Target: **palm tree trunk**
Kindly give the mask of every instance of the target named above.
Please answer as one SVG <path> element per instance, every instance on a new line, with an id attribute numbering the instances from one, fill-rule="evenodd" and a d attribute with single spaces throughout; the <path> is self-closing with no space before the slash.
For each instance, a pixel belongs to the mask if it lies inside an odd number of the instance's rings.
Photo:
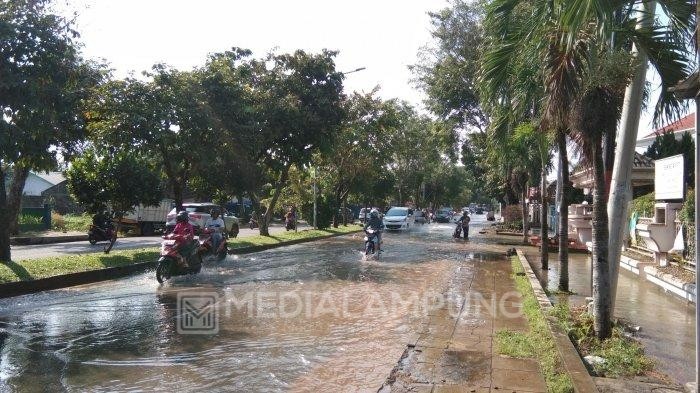
<path id="1" fill-rule="evenodd" d="M 547 197 L 546 163 L 542 163 L 541 180 L 541 256 L 541 269 L 548 270 L 549 237 L 548 239 L 548 216 L 547 212 L 548 208 Z"/>
<path id="2" fill-rule="evenodd" d="M 281 192 L 282 187 L 286 184 L 291 164 L 287 164 L 282 170 L 272 198 L 267 208 L 265 214 L 261 218 L 259 224 L 259 231 L 260 235 L 265 236 L 269 236 L 269 224 L 271 220 L 274 209 Z"/>
<path id="3" fill-rule="evenodd" d="M 529 245 L 529 216 L 527 210 L 527 201 L 526 203 L 527 195 L 528 184 L 526 181 L 522 188 L 521 202 L 522 216 L 523 234 L 522 241 L 524 245 Z"/>
<path id="4" fill-rule="evenodd" d="M 615 303 L 622 243 L 627 226 L 628 214 L 628 207 L 631 197 L 631 173 L 634 161 L 635 148 L 643 99 L 643 90 L 646 82 L 647 56 L 644 51 L 638 51 L 637 56 L 637 62 L 634 77 L 625 92 L 621 121 L 610 187 L 610 193 L 607 208 L 609 219 L 609 256 L 611 283 L 611 308 L 613 313 Z M 652 17 L 643 19 L 642 24 L 647 26 L 653 23 L 653 16 L 655 8 L 655 3 L 645 3 L 645 11 L 650 13 Z"/>
<path id="5" fill-rule="evenodd" d="M 592 280 L 593 294 L 594 328 L 598 339 L 604 339 L 611 336 L 611 321 L 612 317 L 611 300 L 610 274 L 608 256 L 608 220 L 605 196 L 605 174 L 603 166 L 603 159 L 601 142 L 600 138 L 591 145 L 592 152 L 595 186 L 593 194 L 592 238 L 592 256 L 593 276 Z"/>
<path id="6" fill-rule="evenodd" d="M 557 131 L 557 140 L 559 152 L 560 189 L 559 202 L 559 251 L 560 269 L 558 290 L 569 292 L 568 251 L 568 200 L 567 196 L 568 192 L 569 175 L 568 170 L 568 161 L 566 141 L 566 136 L 563 130 Z"/>

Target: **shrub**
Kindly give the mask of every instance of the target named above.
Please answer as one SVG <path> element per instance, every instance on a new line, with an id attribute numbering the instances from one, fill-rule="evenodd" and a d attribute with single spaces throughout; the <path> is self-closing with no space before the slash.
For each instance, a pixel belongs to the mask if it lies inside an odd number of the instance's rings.
<path id="1" fill-rule="evenodd" d="M 51 216 L 51 223 L 52 229 L 60 231 L 64 231 L 66 230 L 66 226 L 65 221 L 62 215 L 54 211 L 52 211 Z"/>
<path id="2" fill-rule="evenodd" d="M 653 216 L 655 201 L 654 192 L 641 196 L 637 198 L 632 201 L 632 211 L 637 212 L 640 217 L 649 217 Z"/>
<path id="3" fill-rule="evenodd" d="M 317 210 L 316 221 L 318 229 L 325 229 L 330 227 L 332 222 L 334 210 L 330 198 L 327 197 L 319 196 L 317 200 Z M 306 219 L 306 220 L 311 226 L 313 223 L 313 203 L 307 203 L 302 206 L 302 214 Z"/>
<path id="4" fill-rule="evenodd" d="M 520 226 L 522 226 L 522 209 L 520 205 L 508 205 L 503 209 L 502 216 L 505 224 L 514 223 L 520 220 Z"/>

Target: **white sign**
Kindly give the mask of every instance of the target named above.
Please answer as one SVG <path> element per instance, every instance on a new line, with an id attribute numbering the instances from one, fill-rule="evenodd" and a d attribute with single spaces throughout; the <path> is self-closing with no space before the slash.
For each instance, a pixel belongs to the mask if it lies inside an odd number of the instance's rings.
<path id="1" fill-rule="evenodd" d="M 683 154 L 656 160 L 655 163 L 655 200 L 680 200 L 684 199 L 684 163 Z"/>

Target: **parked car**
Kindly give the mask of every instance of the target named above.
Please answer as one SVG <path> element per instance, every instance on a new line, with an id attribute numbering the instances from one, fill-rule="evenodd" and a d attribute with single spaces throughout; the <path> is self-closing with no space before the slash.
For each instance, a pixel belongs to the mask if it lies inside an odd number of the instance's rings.
<path id="1" fill-rule="evenodd" d="M 384 216 L 383 221 L 385 228 L 389 230 L 408 230 L 414 222 L 414 214 L 413 210 L 406 207 L 391 207 Z"/>
<path id="2" fill-rule="evenodd" d="M 414 221 L 415 223 L 424 224 L 427 222 L 427 218 L 423 212 L 419 210 L 416 210 L 414 214 Z"/>
<path id="3" fill-rule="evenodd" d="M 450 222 L 452 218 L 453 212 L 451 208 L 440 208 L 435 215 L 435 221 L 439 223 L 446 223 Z"/>
<path id="4" fill-rule="evenodd" d="M 358 218 L 361 223 L 364 223 L 365 221 L 368 217 L 371 210 L 370 208 L 361 208 L 358 215 Z"/>
<path id="5" fill-rule="evenodd" d="M 188 213 L 189 221 L 193 226 L 196 234 L 200 233 L 205 223 L 211 216 L 211 211 L 215 208 L 219 209 L 220 212 L 225 224 L 226 230 L 229 234 L 235 237 L 238 233 L 239 227 L 239 221 L 237 217 L 214 203 L 186 203 L 182 206 Z M 167 232 L 171 232 L 174 228 L 176 224 L 176 219 L 177 209 L 173 208 L 167 216 L 166 221 L 166 228 Z"/>

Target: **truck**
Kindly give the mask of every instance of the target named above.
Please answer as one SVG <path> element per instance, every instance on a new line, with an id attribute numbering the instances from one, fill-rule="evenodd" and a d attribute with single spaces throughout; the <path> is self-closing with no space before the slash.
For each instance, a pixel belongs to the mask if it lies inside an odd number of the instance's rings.
<path id="1" fill-rule="evenodd" d="M 147 236 L 151 236 L 157 231 L 161 231 L 165 232 L 167 214 L 174 207 L 174 200 L 170 199 L 163 199 L 158 206 L 142 206 L 144 205 L 135 206 L 131 212 L 127 212 L 120 220 L 122 227 L 126 229 L 135 229 L 142 235 Z"/>

